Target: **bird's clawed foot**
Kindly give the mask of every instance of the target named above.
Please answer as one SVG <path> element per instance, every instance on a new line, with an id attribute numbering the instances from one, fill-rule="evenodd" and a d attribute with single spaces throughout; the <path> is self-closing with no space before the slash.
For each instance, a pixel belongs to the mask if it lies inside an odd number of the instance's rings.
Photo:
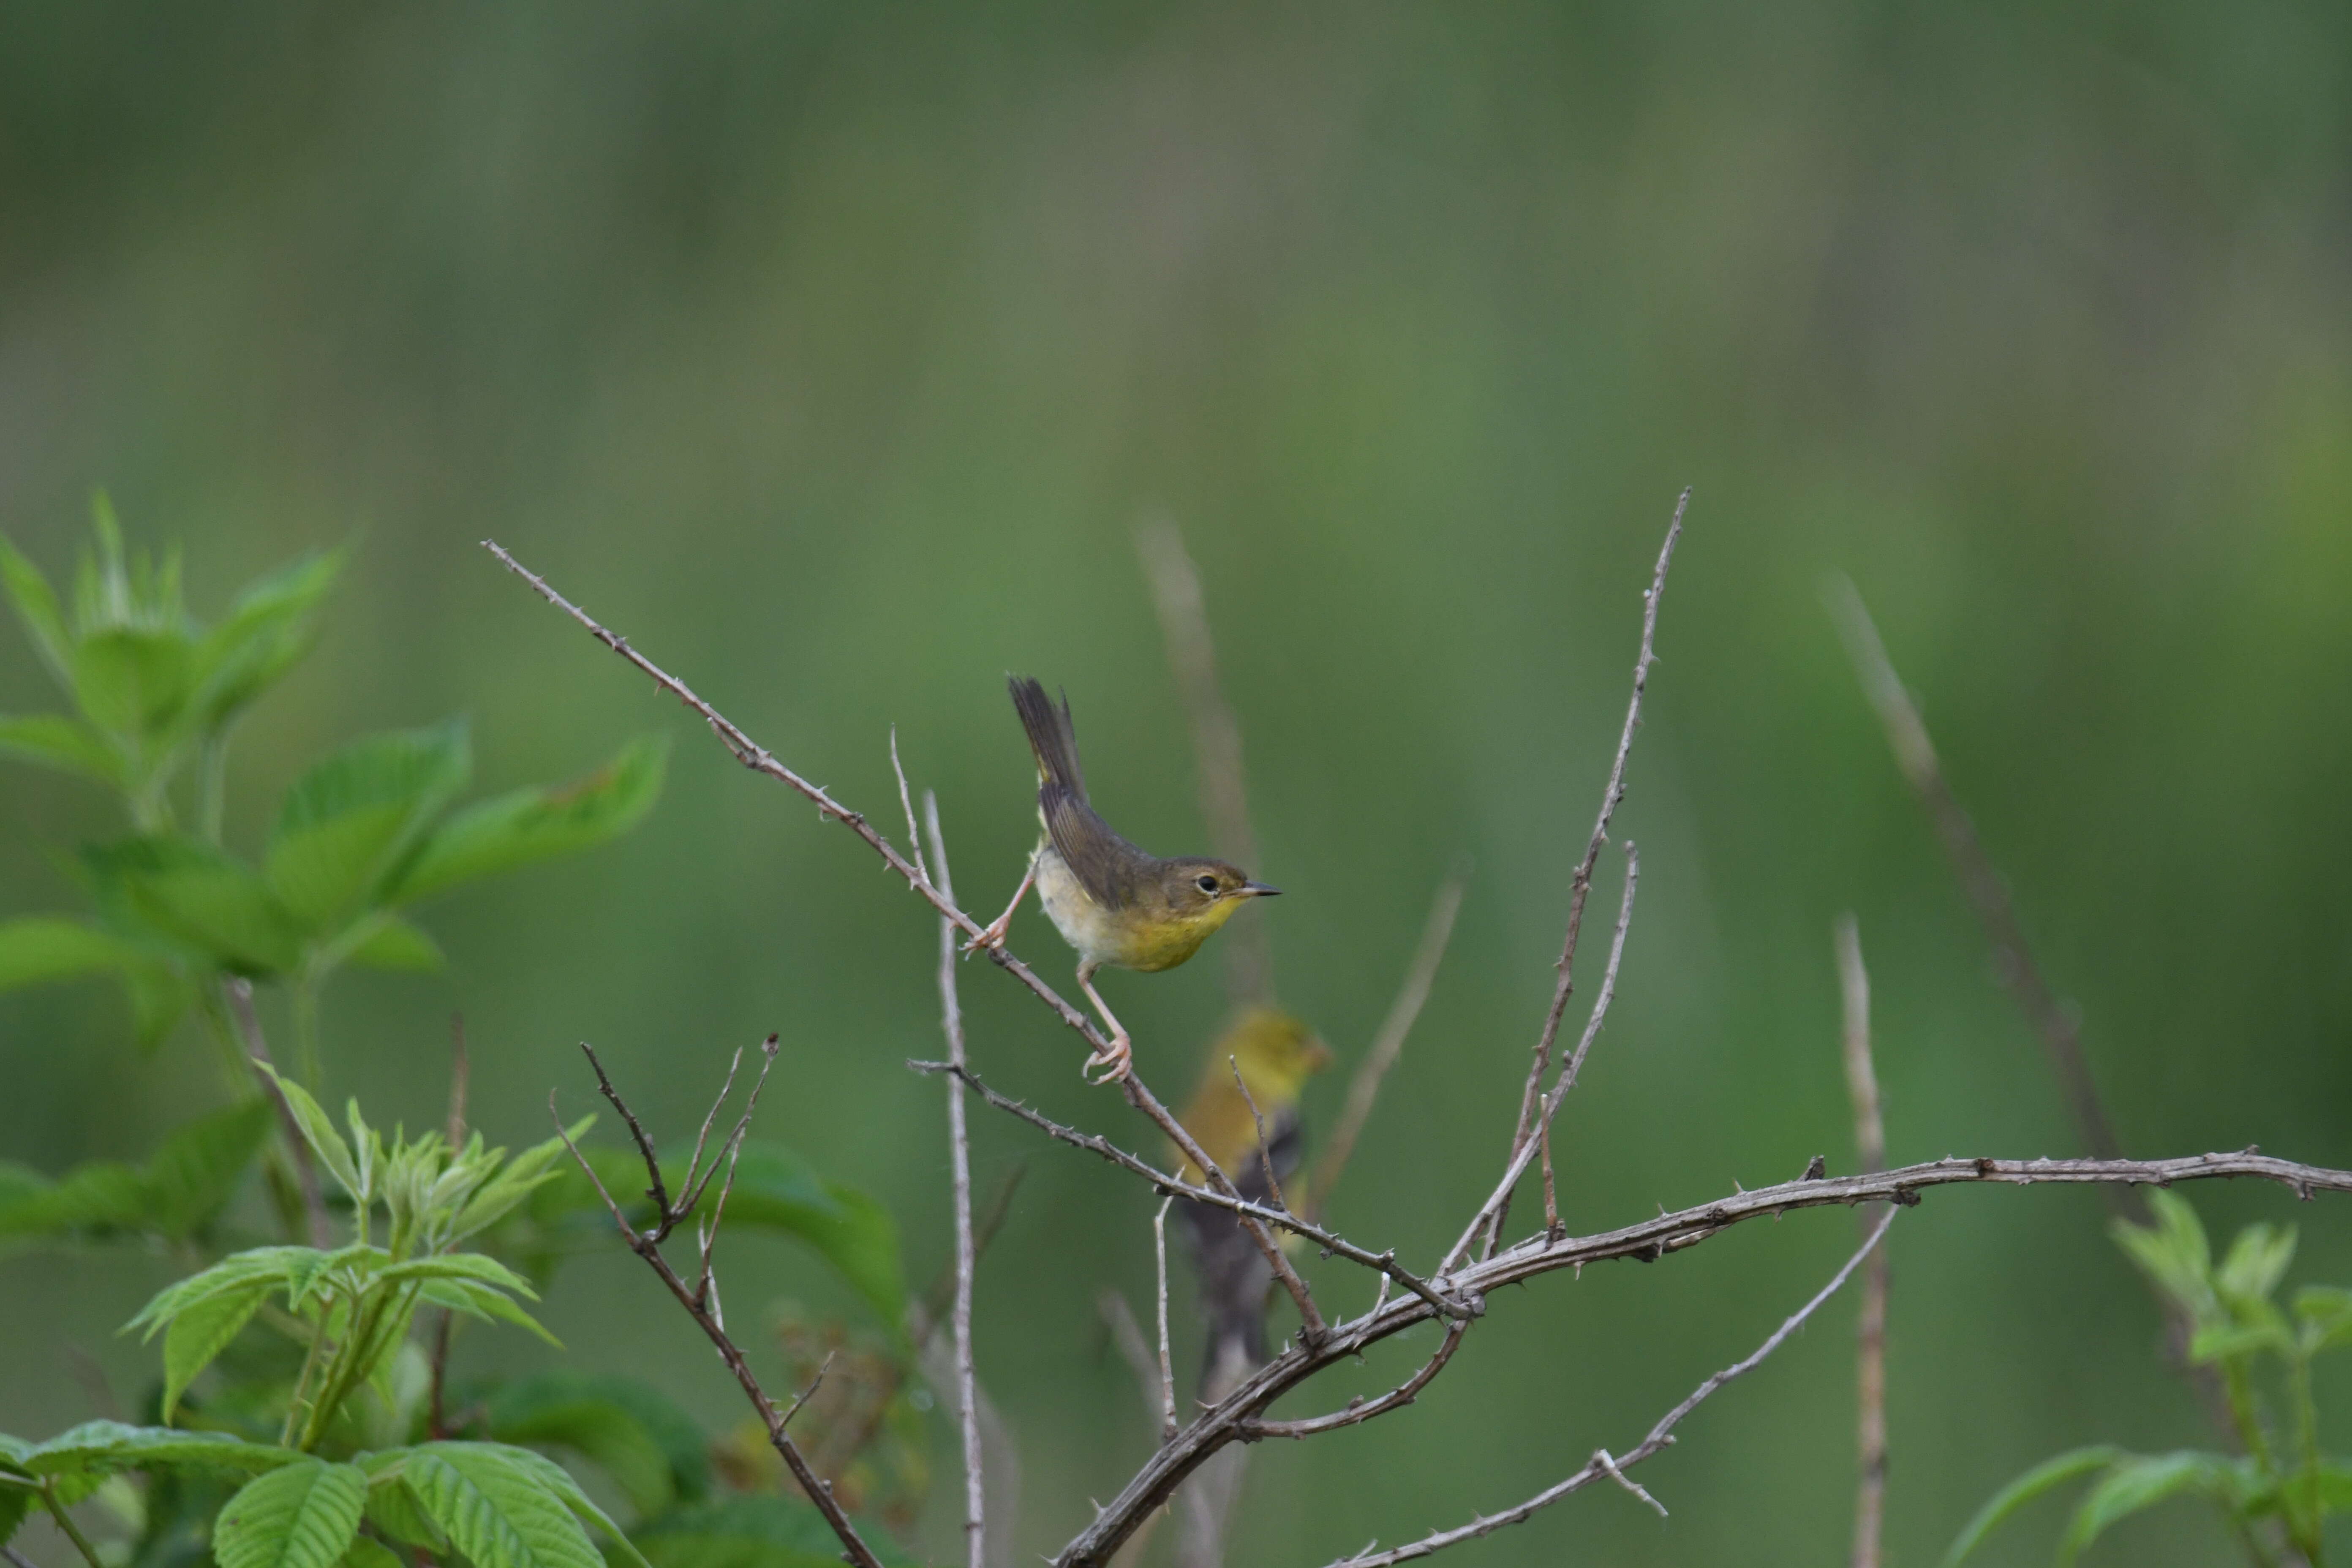
<path id="1" fill-rule="evenodd" d="M 1131 1073 L 1131 1045 L 1129 1037 L 1123 1029 L 1117 1029 L 1105 1047 L 1089 1057 L 1082 1067 L 1082 1074 L 1092 1086 L 1099 1087 L 1124 1081 Z M 1103 1068 L 1098 1074 L 1092 1069 Z"/>
<path id="2" fill-rule="evenodd" d="M 1012 910 L 1008 910 L 1005 913 L 982 930 L 962 945 L 961 952 L 967 957 L 982 949 L 1001 950 L 1005 942 Z"/>

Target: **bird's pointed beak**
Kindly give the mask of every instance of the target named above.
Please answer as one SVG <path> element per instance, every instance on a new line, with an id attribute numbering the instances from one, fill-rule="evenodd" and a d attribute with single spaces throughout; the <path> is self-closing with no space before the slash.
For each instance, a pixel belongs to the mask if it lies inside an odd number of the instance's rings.
<path id="1" fill-rule="evenodd" d="M 1318 1072 L 1332 1067 L 1336 1059 L 1334 1050 L 1318 1036 L 1310 1037 L 1307 1050 L 1306 1060 L 1308 1070 Z"/>
<path id="2" fill-rule="evenodd" d="M 1282 889 L 1252 880 L 1244 883 L 1239 891 L 1247 896 L 1278 896 Z"/>

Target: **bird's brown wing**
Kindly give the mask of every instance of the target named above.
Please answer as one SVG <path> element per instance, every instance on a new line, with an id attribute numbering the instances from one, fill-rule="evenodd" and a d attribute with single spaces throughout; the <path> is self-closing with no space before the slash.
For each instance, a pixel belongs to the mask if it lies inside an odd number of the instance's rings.
<path id="1" fill-rule="evenodd" d="M 1066 698 L 1056 707 L 1035 679 L 1008 678 L 1012 698 L 1027 736 L 1039 772 L 1039 811 L 1045 831 L 1055 850 L 1093 900 L 1108 908 L 1126 908 L 1156 861 L 1110 828 L 1088 804 L 1072 719 Z"/>

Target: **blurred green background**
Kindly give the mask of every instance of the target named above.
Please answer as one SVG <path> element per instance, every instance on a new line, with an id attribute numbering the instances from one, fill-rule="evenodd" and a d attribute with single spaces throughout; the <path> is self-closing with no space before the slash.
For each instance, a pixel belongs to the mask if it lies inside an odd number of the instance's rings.
<path id="1" fill-rule="evenodd" d="M 941 799 L 966 900 L 993 910 L 1031 840 L 1030 768 L 1001 686 L 1008 668 L 1067 685 L 1108 814 L 1163 853 L 1202 847 L 1183 719 L 1130 541 L 1139 518 L 1174 517 L 1196 553 L 1247 754 L 1282 991 L 1352 1060 L 1379 1022 L 1445 867 L 1476 865 L 1453 953 L 1336 1203 L 1335 1224 L 1425 1264 L 1493 1179 L 1623 700 L 1647 573 L 1678 487 L 1697 486 L 1621 826 L 1643 846 L 1642 902 L 1612 1024 L 1562 1120 L 1563 1206 L 1587 1230 L 1851 1160 L 1830 927 L 1854 910 L 1873 971 L 1892 1157 L 2074 1152 L 2053 1083 L 1859 695 L 1819 595 L 1832 570 L 1860 584 L 2083 1036 L 2132 1152 L 2242 1147 L 2352 1165 L 2352 10 L 2182 4 L 1780 6 L 13 5 L 0 10 L 0 528 L 56 574 L 81 544 L 91 489 L 109 486 L 134 542 L 185 542 L 196 613 L 302 548 L 358 542 L 320 651 L 241 731 L 228 832 L 249 850 L 301 763 L 357 732 L 471 713 L 485 790 L 570 773 L 649 727 L 677 735 L 667 796 L 635 837 L 428 910 L 447 975 L 346 977 L 327 999 L 328 1079 L 384 1121 L 438 1121 L 450 1010 L 472 1030 L 476 1121 L 509 1142 L 543 1136 L 547 1089 L 588 1108 L 575 1040 L 593 1039 L 664 1126 L 697 1116 L 730 1047 L 782 1031 L 765 1130 L 892 1204 L 919 1280 L 945 1257 L 941 1090 L 899 1063 L 937 1050 L 933 923 L 850 837 L 756 776 L 474 548 L 494 535 L 843 800 L 894 820 L 887 733 Z M 1811 1292 L 1853 1243 L 1842 1210 L 1741 1229 L 1657 1267 L 1612 1266 L 1512 1293 L 1412 1411 L 1326 1439 L 1256 1450 L 1234 1561 L 1308 1563 L 1501 1507 L 1642 1431 Z M 2001 1479 L 2066 1445 L 2202 1442 L 2190 1396 L 2156 1363 L 2157 1315 L 2084 1192 L 1951 1190 L 1893 1233 L 1891 1560 L 1927 1562 Z M 1149 1194 L 999 1117 L 978 1124 L 979 1184 L 1031 1166 L 980 1286 L 979 1363 L 1023 1445 L 1022 1552 L 1058 1546 L 1145 1454 L 1148 1423 L 1095 1318 L 1099 1287 L 1150 1293 Z M 1643 1477 L 1672 1521 L 1604 1490 L 1464 1551 L 1462 1563 L 1819 1563 L 1845 1550 L 1853 1451 L 1850 1299 L 1696 1417 Z M 44 1167 L 142 1151 L 221 1090 L 193 1037 L 142 1063 L 117 990 L 99 983 L 0 997 L 0 1153 Z M 172 1261 L 97 1253 L 0 1260 L 0 1429 L 39 1435 L 90 1413 L 94 1380 L 132 1397 L 152 1359 L 112 1335 Z M 635 1369 L 732 1421 L 732 1387 L 643 1269 L 618 1253 L 573 1264 L 549 1316 L 580 1366 Z M 1149 1130 L 1076 1076 L 1077 1047 L 1000 974 L 966 970 L 975 1057 L 996 1082 L 1147 1148 Z M 0 772 L 0 918 L 74 904 L 52 847 L 118 830 L 93 790 L 14 765 Z M 1105 983 L 1163 1093 L 1186 1087 L 1223 997 L 1211 963 Z M 2247 1189 L 2192 1194 L 2218 1228 L 2261 1215 L 2305 1225 L 2297 1279 L 2352 1280 L 2352 1215 Z M 806 1257 L 749 1239 L 732 1249 L 730 1303 L 836 1299 Z M 2108 1561 L 2210 1563 L 2224 1538 L 2186 1506 L 2125 1526 Z M 1298 1414 L 1389 1385 L 1430 1330 L 1294 1400 Z M 0 641 L 0 712 L 53 703 L 14 632 Z M 1066 953 L 1033 913 L 1013 941 L 1058 982 Z M 551 1352 L 478 1333 L 466 1353 L 525 1363 Z M 2040 1561 L 2054 1511 L 1990 1560 Z"/>

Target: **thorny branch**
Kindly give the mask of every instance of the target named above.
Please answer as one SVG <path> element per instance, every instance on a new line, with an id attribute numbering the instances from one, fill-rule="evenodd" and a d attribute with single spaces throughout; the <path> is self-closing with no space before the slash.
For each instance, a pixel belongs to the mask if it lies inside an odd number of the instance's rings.
<path id="1" fill-rule="evenodd" d="M 1686 486 L 1679 497 L 1644 599 L 1643 625 L 1628 709 L 1593 831 L 1571 883 L 1570 904 L 1553 999 L 1530 1061 L 1511 1148 L 1515 1163 L 1530 1136 L 1542 1077 L 1547 1069 L 1567 1005 L 1573 990 L 1573 963 L 1591 882 L 1614 813 L 1623 797 L 1626 766 L 1641 715 L 1648 672 L 1655 660 L 1654 643 L 1660 602 L 1692 490 Z M 1498 1236 L 1507 1215 L 1507 1194 L 1504 1205 L 1495 1211 L 1488 1241 Z"/>
<path id="2" fill-rule="evenodd" d="M 566 1131 L 551 1093 L 550 1110 L 564 1144 L 605 1203 L 625 1241 L 648 1266 L 710 1341 L 765 1426 L 770 1442 L 805 1494 L 827 1521 L 856 1568 L 884 1568 L 833 1495 L 830 1483 L 817 1476 L 784 1428 L 799 1404 L 783 1410 L 766 1394 L 722 1323 L 709 1267 L 708 1239 L 703 1246 L 700 1279 L 692 1287 L 675 1270 L 660 1250 L 660 1244 L 694 1209 L 698 1192 L 691 1164 L 678 1202 L 670 1204 L 656 1155 L 640 1123 L 612 1085 L 592 1047 L 582 1045 L 604 1092 L 630 1128 L 647 1169 L 650 1194 L 659 1194 L 656 1221 L 643 1232 L 636 1229 Z M 776 1054 L 776 1037 L 764 1040 L 760 1080 L 763 1082 Z M 751 1118 L 749 1106 L 728 1142 L 730 1151 L 739 1149 Z M 726 1098 L 723 1091 L 705 1124 L 706 1131 Z M 760 1085 L 755 1082 L 749 1099 L 755 1103 Z"/>
<path id="3" fill-rule="evenodd" d="M 1790 1317 L 1748 1357 L 1713 1374 L 1657 1422 L 1640 1445 L 1620 1457 L 1600 1449 L 1582 1469 L 1521 1503 L 1494 1515 L 1477 1517 L 1468 1525 L 1432 1534 L 1409 1544 L 1384 1552 L 1362 1552 L 1334 1563 L 1331 1568 L 1380 1568 L 1413 1560 L 1525 1520 L 1564 1497 L 1604 1479 L 1613 1480 L 1663 1514 L 1665 1510 L 1648 1493 L 1627 1479 L 1622 1472 L 1671 1445 L 1674 1427 L 1695 1408 L 1727 1383 L 1753 1369 L 1769 1356 L 1843 1284 L 1861 1262 L 1873 1251 L 1893 1219 L 1892 1212 L 1883 1216 L 1858 1250 L 1819 1293 Z"/>
<path id="4" fill-rule="evenodd" d="M 1395 1263 L 1392 1252 L 1374 1254 L 1292 1214 L 1190 1184 L 1116 1146 L 1099 1135 L 1085 1133 L 1052 1121 L 1032 1108 L 990 1088 L 971 1071 L 949 1063 L 909 1060 L 908 1067 L 921 1073 L 953 1073 L 992 1107 L 1017 1117 L 1062 1142 L 1087 1151 L 1147 1180 L 1162 1193 L 1171 1193 L 1303 1236 L 1324 1250 L 1377 1270 L 1425 1301 L 1436 1314 L 1453 1318 L 1475 1316 L 1477 1309 L 1440 1295 L 1428 1283 Z"/>

